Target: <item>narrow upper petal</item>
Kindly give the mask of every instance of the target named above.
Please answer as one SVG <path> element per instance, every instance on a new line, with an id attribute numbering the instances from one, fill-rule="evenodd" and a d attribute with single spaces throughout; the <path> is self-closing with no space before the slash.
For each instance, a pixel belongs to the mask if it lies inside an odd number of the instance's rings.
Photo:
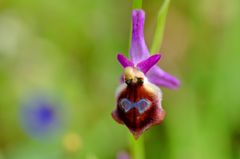
<path id="1" fill-rule="evenodd" d="M 178 79 L 171 75 L 167 73 L 157 66 L 154 66 L 153 68 L 148 71 L 146 75 L 151 83 L 153 83 L 159 86 L 163 86 L 171 89 L 175 89 L 179 87 L 180 85 L 180 81 Z"/>
<path id="2" fill-rule="evenodd" d="M 123 55 L 122 54 L 118 54 L 117 57 L 117 58 L 119 62 L 124 68 L 130 66 L 134 66 L 134 64 Z"/>
<path id="3" fill-rule="evenodd" d="M 130 51 L 130 55 L 131 59 L 134 64 L 135 65 L 141 61 L 149 57 L 149 51 L 146 45 L 144 37 L 144 30 L 145 12 L 142 10 L 133 10 L 132 15 L 132 38 Z"/>
<path id="4" fill-rule="evenodd" d="M 150 57 L 145 60 L 144 60 L 137 64 L 137 68 L 139 69 L 145 74 L 160 60 L 161 56 L 160 54 L 156 54 L 151 56 Z"/>

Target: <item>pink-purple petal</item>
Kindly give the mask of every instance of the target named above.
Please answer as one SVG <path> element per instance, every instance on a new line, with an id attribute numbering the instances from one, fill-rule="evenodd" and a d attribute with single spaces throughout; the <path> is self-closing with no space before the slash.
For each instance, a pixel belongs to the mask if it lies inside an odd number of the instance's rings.
<path id="1" fill-rule="evenodd" d="M 137 68 L 139 69 L 145 74 L 160 60 L 161 56 L 160 54 L 156 54 L 151 56 L 150 57 L 145 60 L 144 60 L 137 64 Z"/>
<path id="2" fill-rule="evenodd" d="M 133 68 L 134 64 L 123 55 L 122 54 L 118 54 L 117 57 L 117 58 L 119 62 L 124 68 L 130 66 L 132 66 Z"/>
<path id="3" fill-rule="evenodd" d="M 132 15 L 132 38 L 130 51 L 130 55 L 131 59 L 134 64 L 135 65 L 141 61 L 149 57 L 149 51 L 146 45 L 144 37 L 144 30 L 145 12 L 142 10 L 133 10 Z"/>
<path id="4" fill-rule="evenodd" d="M 151 83 L 156 84 L 156 85 L 166 87 L 171 89 L 175 89 L 179 87 L 180 85 L 180 81 L 178 79 L 171 75 L 167 73 L 157 66 L 154 66 L 153 68 L 148 71 L 146 75 Z"/>
<path id="5" fill-rule="evenodd" d="M 162 70 L 159 66 L 154 66 L 158 61 L 160 59 L 160 55 L 154 55 L 150 57 L 150 54 L 145 42 L 144 36 L 144 32 L 145 12 L 142 10 L 133 10 L 132 15 L 132 38 L 130 50 L 130 59 L 132 60 L 129 60 L 124 56 L 122 54 L 118 54 L 117 58 L 119 62 L 124 68 L 129 66 L 133 67 L 137 67 L 139 69 L 148 77 L 149 81 L 159 86 L 162 86 L 173 89 L 179 87 L 180 83 L 178 79 Z M 123 77 L 122 77 L 120 81 L 121 83 L 124 82 Z"/>

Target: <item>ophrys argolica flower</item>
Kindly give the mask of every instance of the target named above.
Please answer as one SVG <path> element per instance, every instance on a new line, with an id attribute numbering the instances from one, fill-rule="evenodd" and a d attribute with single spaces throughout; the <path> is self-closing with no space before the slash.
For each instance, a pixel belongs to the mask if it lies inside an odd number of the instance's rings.
<path id="1" fill-rule="evenodd" d="M 132 15 L 132 38 L 130 52 L 130 60 L 121 54 L 117 54 L 117 59 L 124 69 L 121 83 L 116 93 L 116 109 L 112 112 L 112 116 L 118 123 L 126 125 L 136 139 L 147 129 L 154 125 L 160 124 L 164 118 L 165 112 L 162 107 L 161 103 L 162 97 L 162 92 L 158 86 L 163 86 L 171 89 L 175 89 L 180 85 L 180 81 L 174 77 L 167 73 L 157 66 L 157 62 L 160 60 L 161 54 L 156 54 L 151 56 L 145 42 L 144 35 L 144 28 L 145 14 L 143 10 L 133 10 Z"/>

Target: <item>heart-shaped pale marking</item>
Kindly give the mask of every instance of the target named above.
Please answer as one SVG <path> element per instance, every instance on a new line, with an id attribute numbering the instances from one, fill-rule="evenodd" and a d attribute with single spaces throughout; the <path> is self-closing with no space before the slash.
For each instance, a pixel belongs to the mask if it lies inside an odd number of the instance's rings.
<path id="1" fill-rule="evenodd" d="M 120 100 L 120 106 L 124 111 L 124 112 L 128 113 L 127 112 L 134 108 L 136 108 L 140 114 L 143 114 L 151 105 L 151 101 L 147 100 L 148 99 L 143 98 L 136 102 L 132 102 L 128 99 L 126 98 L 124 98 Z"/>

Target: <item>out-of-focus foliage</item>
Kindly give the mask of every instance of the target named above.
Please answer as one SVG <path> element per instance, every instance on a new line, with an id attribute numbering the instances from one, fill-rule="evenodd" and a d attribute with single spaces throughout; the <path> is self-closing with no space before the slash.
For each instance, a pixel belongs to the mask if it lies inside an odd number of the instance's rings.
<path id="1" fill-rule="evenodd" d="M 129 151 L 128 142 L 128 130 L 124 127 L 117 124 L 112 120 L 110 114 L 115 105 L 114 94 L 121 72 L 121 67 L 116 61 L 116 52 L 122 52 L 127 54 L 128 50 L 131 15 L 131 1 L 97 0 L 88 1 L 80 0 L 76 1 L 70 0 L 59 1 L 55 0 L 1 0 L 0 5 L 0 86 L 1 90 L 0 103 L 0 159 L 43 159 L 50 158 L 113 159 L 121 152 Z M 162 58 L 159 64 L 164 69 L 180 78 L 182 82 L 180 89 L 175 91 L 163 89 L 164 96 L 163 105 L 167 112 L 166 121 L 161 125 L 153 128 L 145 133 L 145 145 L 147 159 L 235 159 L 240 158 L 240 72 L 240 0 L 205 0 L 199 1 L 183 0 L 171 1 L 168 15 L 162 50 Z M 59 104 L 59 109 L 61 108 L 60 118 L 64 119 L 64 123 L 54 136 L 37 138 L 28 134 L 21 123 L 22 102 L 27 99 L 31 100 L 32 96 L 39 93 L 47 96 Z M 145 32 L 149 47 L 152 40 L 157 13 L 163 1 L 155 0 L 143 1 L 143 7 L 146 11 L 146 27 Z"/>

